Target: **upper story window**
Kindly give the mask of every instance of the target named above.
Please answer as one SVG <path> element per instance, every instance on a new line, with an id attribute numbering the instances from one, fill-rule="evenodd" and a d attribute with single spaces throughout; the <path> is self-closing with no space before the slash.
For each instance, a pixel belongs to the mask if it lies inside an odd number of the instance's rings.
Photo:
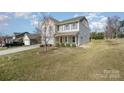
<path id="1" fill-rule="evenodd" d="M 72 29 L 77 29 L 78 27 L 78 23 L 73 23 L 72 25 Z"/>
<path id="2" fill-rule="evenodd" d="M 59 26 L 59 31 L 63 31 L 63 26 Z"/>
<path id="3" fill-rule="evenodd" d="M 75 23 L 62 25 L 59 26 L 59 31 L 64 31 L 69 30 L 78 29 L 78 23 L 77 22 Z"/>
<path id="4" fill-rule="evenodd" d="M 69 24 L 66 24 L 65 26 L 65 30 L 70 30 L 70 28 Z"/>

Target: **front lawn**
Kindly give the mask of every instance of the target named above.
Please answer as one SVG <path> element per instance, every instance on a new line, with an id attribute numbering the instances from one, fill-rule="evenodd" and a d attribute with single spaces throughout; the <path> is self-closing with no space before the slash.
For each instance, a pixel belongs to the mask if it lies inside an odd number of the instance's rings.
<path id="1" fill-rule="evenodd" d="M 51 49 L 46 53 L 41 52 L 41 48 L 26 51 L 0 57 L 0 80 L 124 80 L 124 41 L 123 39 L 120 39 L 116 40 L 94 40 L 85 46 L 89 46 L 88 47 L 68 48 L 55 48 Z"/>
<path id="2" fill-rule="evenodd" d="M 0 51 L 3 50 L 8 49 L 5 47 L 0 47 Z"/>

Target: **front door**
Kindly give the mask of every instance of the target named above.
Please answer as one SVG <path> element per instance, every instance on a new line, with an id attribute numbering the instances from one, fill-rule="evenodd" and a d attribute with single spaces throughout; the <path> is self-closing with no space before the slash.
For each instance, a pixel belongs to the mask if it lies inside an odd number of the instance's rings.
<path id="1" fill-rule="evenodd" d="M 60 43 L 62 43 L 62 37 L 60 37 Z"/>

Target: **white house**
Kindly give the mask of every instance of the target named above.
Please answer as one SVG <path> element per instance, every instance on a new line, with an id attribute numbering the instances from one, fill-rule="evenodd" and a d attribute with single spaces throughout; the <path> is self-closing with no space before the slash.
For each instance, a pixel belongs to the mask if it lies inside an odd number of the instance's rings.
<path id="1" fill-rule="evenodd" d="M 47 43 L 49 44 L 53 44 L 54 46 L 56 42 L 57 43 L 62 44 L 62 43 L 66 45 L 67 44 L 71 44 L 69 45 L 76 44 L 74 45 L 79 46 L 85 43 L 89 42 L 90 35 L 90 31 L 89 26 L 87 19 L 83 16 L 79 16 L 81 17 L 77 17 L 61 21 L 58 21 L 53 18 L 50 18 L 52 23 L 51 28 L 52 26 L 53 33 L 51 38 L 49 42 Z"/>
<path id="2" fill-rule="evenodd" d="M 39 34 L 32 34 L 26 33 L 23 38 L 24 45 L 29 45 L 40 44 L 41 40 L 41 35 Z"/>
<path id="3" fill-rule="evenodd" d="M 76 44 L 74 45 L 78 46 L 85 43 L 89 42 L 90 35 L 89 26 L 87 19 L 85 17 L 81 16 L 82 17 L 78 17 L 66 20 L 61 21 L 56 24 L 56 31 L 55 36 L 56 42 L 60 43 L 69 44 Z"/>

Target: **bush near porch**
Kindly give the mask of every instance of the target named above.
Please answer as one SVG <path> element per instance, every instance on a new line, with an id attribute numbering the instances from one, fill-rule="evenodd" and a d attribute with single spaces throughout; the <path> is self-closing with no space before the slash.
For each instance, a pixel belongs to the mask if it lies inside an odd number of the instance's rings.
<path id="1" fill-rule="evenodd" d="M 58 47 L 76 47 L 76 44 L 72 43 L 56 43 L 55 46 Z"/>

